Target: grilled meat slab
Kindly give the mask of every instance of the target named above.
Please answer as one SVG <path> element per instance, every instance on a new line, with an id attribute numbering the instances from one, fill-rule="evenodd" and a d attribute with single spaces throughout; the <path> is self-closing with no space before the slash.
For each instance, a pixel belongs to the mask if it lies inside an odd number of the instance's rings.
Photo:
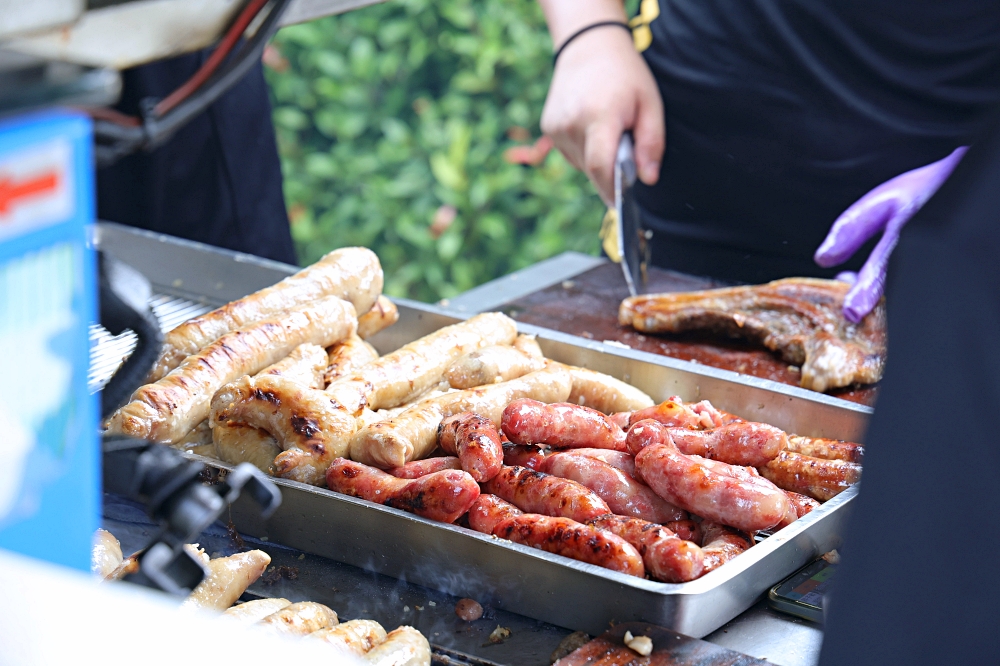
<path id="1" fill-rule="evenodd" d="M 817 391 L 857 384 L 875 383 L 882 377 L 886 354 L 885 310 L 883 301 L 858 326 L 849 322 L 841 315 L 841 306 L 850 285 L 838 281 L 804 278 L 789 278 L 761 285 L 717 289 L 701 291 L 638 296 L 625 299 L 620 306 L 619 321 L 644 333 L 680 333 L 699 332 L 751 341 L 778 353 L 788 363 L 801 366 L 801 386 Z"/>

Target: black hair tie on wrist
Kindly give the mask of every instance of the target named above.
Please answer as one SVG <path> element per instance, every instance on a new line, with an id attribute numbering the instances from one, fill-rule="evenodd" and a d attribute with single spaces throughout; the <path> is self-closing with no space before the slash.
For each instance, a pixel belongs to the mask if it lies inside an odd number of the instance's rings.
<path id="1" fill-rule="evenodd" d="M 606 26 L 619 26 L 627 30 L 631 36 L 631 29 L 627 23 L 619 21 L 601 21 L 586 26 L 578 30 L 567 38 L 554 54 L 553 59 L 553 67 L 560 55 L 569 44 L 581 35 L 593 29 Z"/>

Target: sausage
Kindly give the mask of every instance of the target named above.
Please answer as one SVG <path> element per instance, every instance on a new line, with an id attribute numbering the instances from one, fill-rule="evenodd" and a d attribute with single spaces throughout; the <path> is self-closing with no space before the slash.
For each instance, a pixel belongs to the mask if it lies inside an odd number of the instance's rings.
<path id="1" fill-rule="evenodd" d="M 618 412 L 608 415 L 609 420 L 617 425 L 625 431 L 629 428 L 632 412 L 624 411 L 626 412 Z"/>
<path id="2" fill-rule="evenodd" d="M 320 630 L 334 626 L 338 624 L 337 614 L 330 608 L 322 604 L 314 602 L 297 602 L 289 605 L 263 618 L 258 625 L 278 634 L 292 636 L 304 636 Z"/>
<path id="3" fill-rule="evenodd" d="M 324 388 L 329 384 L 356 371 L 368 363 L 374 361 L 379 357 L 378 352 L 358 335 L 354 335 L 339 343 L 331 346 L 326 351 L 326 362 L 323 373 L 323 384 L 314 388 Z"/>
<path id="4" fill-rule="evenodd" d="M 212 444 L 212 431 L 209 425 L 208 419 L 202 421 L 184 436 L 171 444 L 172 447 L 183 451 L 197 453 L 201 455 L 205 455 L 206 446 L 214 448 Z M 217 457 L 215 452 L 212 449 L 208 455 L 213 457 Z"/>
<path id="5" fill-rule="evenodd" d="M 570 380 L 565 371 L 552 364 L 544 369 L 507 382 L 453 392 L 421 401 L 399 415 L 363 428 L 354 435 L 350 444 L 350 458 L 381 468 L 398 467 L 411 460 L 419 459 L 430 454 L 437 446 L 438 427 L 444 418 L 466 411 L 473 411 L 488 419 L 498 420 L 505 405 L 516 399 L 528 396 L 547 401 L 562 401 L 569 392 Z"/>
<path id="6" fill-rule="evenodd" d="M 245 602 L 227 609 L 223 612 L 223 616 L 237 621 L 242 624 L 252 624 L 292 604 L 289 600 L 282 598 L 262 598 Z"/>
<path id="7" fill-rule="evenodd" d="M 521 445 L 507 444 L 503 446 L 504 456 L 503 463 L 507 466 L 519 466 L 537 470 L 551 450 L 533 445 Z"/>
<path id="8" fill-rule="evenodd" d="M 611 376 L 591 370 L 574 366 L 566 366 L 573 379 L 573 387 L 567 402 L 592 408 L 606 414 L 644 409 L 654 405 L 653 399 L 641 390 Z"/>
<path id="9" fill-rule="evenodd" d="M 750 535 L 725 525 L 706 521 L 702 523 L 703 539 L 702 551 L 703 555 L 704 569 L 703 573 L 707 573 L 717 568 L 753 546 L 753 539 Z"/>
<path id="10" fill-rule="evenodd" d="M 329 345 L 354 333 L 356 321 L 352 305 L 337 298 L 329 297 L 227 334 L 198 353 L 187 358 L 180 366 L 155 383 L 142 386 L 133 395 L 130 402 L 119 409 L 109 419 L 108 432 L 161 442 L 171 443 L 181 438 L 209 415 L 212 396 L 225 385 L 243 376 L 257 372 L 286 356 L 302 343 Z"/>
<path id="11" fill-rule="evenodd" d="M 527 334 L 519 334 L 512 344 L 513 347 L 531 356 L 541 358 L 545 357 L 537 341 L 536 336 Z"/>
<path id="12" fill-rule="evenodd" d="M 642 449 L 636 456 L 636 467 L 640 477 L 659 496 L 677 506 L 702 517 L 750 532 L 772 528 L 783 519 L 788 509 L 788 502 L 784 492 L 765 479 L 748 473 L 743 468 L 680 453 L 675 447 L 664 444 L 655 444 Z"/>
<path id="13" fill-rule="evenodd" d="M 820 438 L 814 438 L 792 435 L 789 439 L 786 449 L 791 452 L 797 453 L 808 456 L 830 460 L 842 460 L 853 463 L 862 464 L 864 455 L 864 447 L 860 444 L 839 440 Z"/>
<path id="14" fill-rule="evenodd" d="M 403 466 L 386 470 L 390 475 L 403 479 L 413 479 L 422 477 L 437 472 L 447 470 L 461 470 L 462 468 L 458 458 L 454 456 L 445 456 L 424 459 L 407 463 Z"/>
<path id="15" fill-rule="evenodd" d="M 210 572 L 183 602 L 181 606 L 187 608 L 198 608 L 222 611 L 230 607 L 264 571 L 271 560 L 268 554 L 258 549 L 225 557 L 213 559 L 207 563 Z"/>
<path id="16" fill-rule="evenodd" d="M 625 449 L 634 456 L 647 447 L 653 445 L 664 445 L 675 446 L 670 433 L 670 428 L 653 419 L 647 419 L 634 423 L 627 432 Z M 636 478 L 641 478 L 637 473 Z"/>
<path id="17" fill-rule="evenodd" d="M 469 512 L 470 525 L 473 529 L 546 551 L 613 570 L 641 577 L 646 574 L 641 557 L 634 547 L 625 540 L 609 532 L 592 527 L 567 518 L 520 512 L 518 508 L 499 498 L 491 495 L 481 495 Z"/>
<path id="18" fill-rule="evenodd" d="M 702 574 L 703 566 L 703 556 L 701 548 L 695 544 L 681 539 L 669 529 L 645 520 L 620 516 L 609 515 L 590 520 L 587 524 L 610 532 L 624 539 L 638 550 L 641 556 L 646 570 L 653 578 L 664 582 L 679 583 L 693 580 Z"/>
<path id="19" fill-rule="evenodd" d="M 539 468 L 539 471 L 575 481 L 592 490 L 607 503 L 613 514 L 640 518 L 653 523 L 662 523 L 686 518 L 685 512 L 659 497 L 650 489 L 622 471 L 598 459 L 574 453 L 557 453 L 547 457 Z"/>
<path id="20" fill-rule="evenodd" d="M 577 454 L 600 460 L 620 470 L 634 479 L 637 479 L 635 469 L 634 460 L 634 456 L 625 452 L 591 448 L 583 448 L 569 450 L 567 453 Z"/>
<path id="21" fill-rule="evenodd" d="M 357 413 L 364 407 L 373 410 L 392 408 L 409 402 L 440 382 L 444 371 L 456 359 L 476 349 L 497 344 L 511 344 L 517 335 L 515 322 L 505 315 L 498 313 L 484 313 L 459 323 L 438 330 L 368 364 L 328 386 L 327 390 L 334 393 L 340 403 Z"/>
<path id="22" fill-rule="evenodd" d="M 282 451 L 276 440 L 267 432 L 251 426 L 227 423 L 218 425 L 211 430 L 216 455 L 220 460 L 234 465 L 247 462 L 268 474 L 275 475 L 274 460 Z"/>
<path id="23" fill-rule="evenodd" d="M 673 532 L 681 539 L 698 544 L 702 544 L 702 533 L 700 523 L 690 519 L 671 521 L 665 524 L 665 527 Z"/>
<path id="24" fill-rule="evenodd" d="M 325 471 L 332 460 L 347 454 L 356 421 L 354 416 L 340 405 L 330 393 L 306 387 L 280 376 L 246 377 L 225 387 L 216 394 L 212 401 L 211 422 L 213 429 L 221 425 L 244 424 L 269 433 L 283 450 L 272 462 L 275 475 L 314 485 L 322 485 Z"/>
<path id="25" fill-rule="evenodd" d="M 365 654 L 376 646 L 385 641 L 387 637 L 385 629 L 378 622 L 371 620 L 358 619 L 345 622 L 333 627 L 319 630 L 308 635 L 308 639 L 318 639 L 330 644 L 344 651 L 360 656 Z"/>
<path id="26" fill-rule="evenodd" d="M 92 536 L 91 562 L 90 566 L 91 572 L 104 580 L 121 565 L 124 559 L 119 542 L 111 533 L 99 527 Z"/>
<path id="27" fill-rule="evenodd" d="M 461 467 L 480 483 L 487 481 L 495 476 L 503 465 L 504 454 L 499 434 L 492 421 L 472 412 L 465 412 L 446 418 L 439 427 L 438 443 L 445 452 L 458 455 Z"/>
<path id="28" fill-rule="evenodd" d="M 707 428 L 718 427 L 735 423 L 744 422 L 743 418 L 716 408 L 709 400 L 704 400 L 689 405 L 691 410 L 702 417 L 703 422 Z M 679 402 L 684 402 L 678 397 L 674 396 L 669 399 Z"/>
<path id="29" fill-rule="evenodd" d="M 765 464 L 776 457 L 787 445 L 788 437 L 784 431 L 766 424 L 751 422 L 738 422 L 707 430 L 694 430 L 683 428 L 668 428 L 668 432 L 675 446 L 684 454 L 701 456 L 735 465 L 758 467 Z"/>
<path id="30" fill-rule="evenodd" d="M 543 444 L 563 448 L 597 448 L 625 450 L 625 433 L 602 413 L 590 408 L 568 403 L 544 404 L 536 400 L 523 399 L 513 401 L 504 409 L 500 421 L 503 432 L 514 444 Z"/>
<path id="31" fill-rule="evenodd" d="M 500 473 L 484 485 L 484 491 L 493 494 L 526 512 L 569 518 L 581 523 L 604 514 L 611 513 L 610 508 L 597 494 L 579 483 L 521 467 L 505 467 L 501 469 Z"/>
<path id="32" fill-rule="evenodd" d="M 453 388 L 466 389 L 502 381 L 507 381 L 541 369 L 545 366 L 545 360 L 539 356 L 534 356 L 512 346 L 496 345 L 474 351 L 454 361 L 444 372 L 444 377 Z"/>
<path id="33" fill-rule="evenodd" d="M 400 317 L 397 306 L 384 295 L 379 295 L 371 309 L 358 317 L 358 336 L 363 339 L 367 339 L 382 330 L 396 323 Z"/>
<path id="34" fill-rule="evenodd" d="M 674 397 L 654 406 L 632 412 L 629 425 L 633 425 L 643 420 L 652 419 L 666 426 L 673 427 L 681 427 L 695 429 L 701 429 L 717 427 L 710 413 L 699 413 L 689 405 L 682 403 L 679 398 Z"/>
<path id="35" fill-rule="evenodd" d="M 364 655 L 362 662 L 368 666 L 431 666 L 431 650 L 428 642 L 421 632 L 409 626 L 401 626 L 388 634 L 384 640 Z"/>
<path id="36" fill-rule="evenodd" d="M 360 463 L 341 458 L 334 461 L 328 469 L 326 475 L 327 485 L 331 490 L 413 513 L 429 519 L 450 523 L 465 513 L 480 494 L 479 485 L 464 471 L 447 470 L 437 472 L 411 480 L 399 479 L 387 473 Z"/>
<path id="37" fill-rule="evenodd" d="M 356 313 L 365 313 L 372 307 L 381 291 L 383 280 L 382 270 L 376 255 L 366 248 L 342 248 L 328 254 L 314 264 L 283 280 L 274 285 L 232 302 L 204 315 L 188 320 L 166 334 L 162 350 L 146 382 L 157 382 L 188 358 L 229 333 L 271 318 L 280 318 L 284 313 L 328 297 L 335 297 L 351 303 Z M 331 340 L 320 344 L 328 345 L 335 341 Z"/>
<path id="38" fill-rule="evenodd" d="M 314 388 L 321 388 L 325 386 L 323 377 L 327 364 L 327 353 L 324 348 L 315 344 L 307 343 L 297 347 L 285 358 L 261 370 L 257 375 L 276 375 L 285 377 L 306 386 Z"/>
<path id="39" fill-rule="evenodd" d="M 772 529 L 776 531 L 781 529 L 792 523 L 820 505 L 818 501 L 804 495 L 797 493 L 785 491 L 789 504 L 789 508 L 784 519 Z"/>
<path id="40" fill-rule="evenodd" d="M 782 489 L 806 495 L 820 501 L 827 501 L 860 480 L 862 466 L 841 460 L 825 460 L 783 450 L 775 459 L 757 469 L 766 478 Z"/>

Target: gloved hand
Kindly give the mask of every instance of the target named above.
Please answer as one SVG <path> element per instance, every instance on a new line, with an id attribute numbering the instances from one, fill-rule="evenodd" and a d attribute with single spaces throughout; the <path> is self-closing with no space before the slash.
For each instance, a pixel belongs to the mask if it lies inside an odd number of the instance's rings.
<path id="1" fill-rule="evenodd" d="M 836 219 L 827 236 L 814 255 L 816 263 L 824 267 L 836 266 L 847 260 L 867 241 L 881 231 L 882 236 L 858 274 L 842 272 L 837 278 L 854 284 L 844 300 L 843 314 L 849 320 L 857 324 L 874 308 L 883 294 L 887 264 L 904 225 L 911 219 L 946 180 L 965 154 L 967 147 L 960 147 L 941 160 L 904 173 L 874 188 L 853 204 Z"/>

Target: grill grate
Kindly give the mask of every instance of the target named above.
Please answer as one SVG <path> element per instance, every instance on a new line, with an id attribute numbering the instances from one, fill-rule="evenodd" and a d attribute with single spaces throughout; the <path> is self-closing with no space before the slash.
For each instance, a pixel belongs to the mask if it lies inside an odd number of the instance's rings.
<path id="1" fill-rule="evenodd" d="M 136 343 L 136 335 L 131 331 L 126 331 L 117 336 L 113 336 L 103 327 L 97 324 L 92 324 L 89 329 L 90 351 L 90 362 L 88 376 L 88 387 L 91 392 L 99 391 L 133 350 Z M 159 321 L 161 329 L 166 332 L 187 320 L 210 311 L 212 307 L 185 299 L 163 295 L 154 295 L 150 302 L 152 308 Z"/>

